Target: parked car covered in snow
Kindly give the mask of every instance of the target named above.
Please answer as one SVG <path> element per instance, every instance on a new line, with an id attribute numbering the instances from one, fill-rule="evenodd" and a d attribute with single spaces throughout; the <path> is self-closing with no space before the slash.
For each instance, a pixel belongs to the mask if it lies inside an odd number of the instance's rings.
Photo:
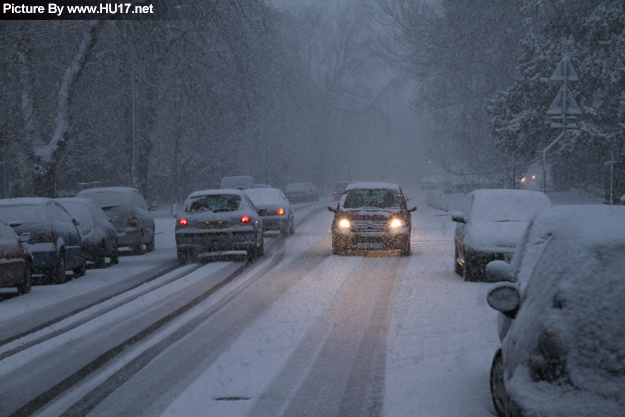
<path id="1" fill-rule="evenodd" d="M 110 218 L 117 232 L 118 247 L 129 247 L 137 255 L 143 254 L 145 244 L 145 251 L 150 252 L 155 249 L 155 223 L 150 211 L 156 210 L 155 206 L 148 207 L 144 198 L 138 190 L 130 187 L 107 187 L 103 188 L 93 188 L 81 191 L 75 196 L 79 198 L 88 198 L 94 201 L 98 207 L 102 209 L 108 218 Z"/>
<path id="2" fill-rule="evenodd" d="M 493 360 L 491 371 L 491 391 L 496 410 L 501 417 L 540 416 L 592 416 L 613 417 L 622 416 L 625 409 L 625 283 L 623 272 L 625 268 L 625 234 L 625 216 L 622 210 L 607 211 L 601 216 L 567 216 L 541 235 L 547 239 L 539 255 L 533 253 L 538 259 L 525 286 L 510 282 L 496 284 L 489 292 L 487 300 L 490 306 L 511 318 L 512 322 Z M 542 233 L 533 233 L 538 239 Z"/>
<path id="3" fill-rule="evenodd" d="M 552 206 L 549 198 L 543 193 L 536 191 L 508 189 L 474 190 L 469 196 L 467 213 L 458 213 L 452 214 L 452 220 L 456 222 L 454 241 L 455 247 L 454 262 L 455 272 L 464 277 L 464 281 L 486 281 L 485 271 L 486 265 L 493 260 L 503 260 L 509 262 L 530 220 L 536 212 L 543 208 Z"/>
<path id="4" fill-rule="evenodd" d="M 32 283 L 33 256 L 27 243 L 30 238 L 30 234 L 26 233 L 18 236 L 10 226 L 5 223 L 0 221 L 0 288 L 7 287 L 16 287 L 18 294 L 26 294 L 30 292 Z"/>
<path id="5" fill-rule="evenodd" d="M 265 234 L 273 232 L 281 233 L 285 237 L 294 233 L 295 228 L 294 221 L 294 211 L 289 202 L 281 190 L 273 188 L 258 188 L 246 190 L 245 192 L 253 203 L 257 210 L 262 210 L 263 229 Z"/>
<path id="6" fill-rule="evenodd" d="M 284 194 L 288 199 L 291 203 L 295 203 L 310 202 L 319 201 L 319 193 L 317 187 L 313 183 L 307 182 L 302 183 L 293 183 L 287 184 Z"/>
<path id="7" fill-rule="evenodd" d="M 119 255 L 117 245 L 117 233 L 115 228 L 109 219 L 101 209 L 97 206 L 93 200 L 85 198 L 60 198 L 56 199 L 79 224 L 78 225 L 83 235 L 85 256 L 85 259 L 94 263 L 96 267 L 100 268 L 105 266 L 105 258 L 109 256 L 111 265 L 119 263 Z"/>
<path id="8" fill-rule="evenodd" d="M 78 228 L 77 223 L 59 203 L 51 199 L 45 198 L 16 198 L 0 200 L 0 219 L 11 226 L 18 235 L 25 234 L 30 234 L 28 244 L 33 256 L 33 272 L 37 274 L 44 274 L 49 281 L 59 284 L 67 281 L 66 271 L 71 269 L 76 277 L 84 275 L 86 269 L 83 250 L 82 234 Z"/>
<path id="9" fill-rule="evenodd" d="M 242 190 L 228 189 L 219 189 L 194 192 L 188 196 L 182 207 L 182 211 L 178 216 L 175 229 L 175 234 L 178 259 L 180 263 L 195 261 L 198 255 L 213 252 L 246 251 L 248 259 L 251 261 L 264 254 L 263 223 L 260 216 L 265 214 L 264 210 L 257 211 L 254 205 L 247 195 Z"/>
<path id="10" fill-rule="evenodd" d="M 348 186 L 345 193 L 341 198 L 336 208 L 328 207 L 328 211 L 335 212 L 331 228 L 332 232 L 332 254 L 342 254 L 346 252 L 361 249 L 371 249 L 400 250 L 402 256 L 410 256 L 411 248 L 410 244 L 411 228 L 411 212 L 416 210 L 416 207 L 408 209 L 406 200 L 400 187 L 394 184 L 382 183 L 355 183 Z"/>

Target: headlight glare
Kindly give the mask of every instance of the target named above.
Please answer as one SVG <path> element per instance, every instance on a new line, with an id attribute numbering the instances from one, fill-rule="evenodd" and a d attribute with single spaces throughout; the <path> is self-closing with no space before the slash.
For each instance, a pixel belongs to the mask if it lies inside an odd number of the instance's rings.
<path id="1" fill-rule="evenodd" d="M 403 220 L 399 219 L 393 219 L 390 224 L 390 227 L 393 228 L 399 228 L 404 226 L 404 224 Z"/>
<path id="2" fill-rule="evenodd" d="M 339 223 L 339 227 L 343 228 L 344 229 L 350 228 L 350 222 L 346 219 L 341 219 Z"/>

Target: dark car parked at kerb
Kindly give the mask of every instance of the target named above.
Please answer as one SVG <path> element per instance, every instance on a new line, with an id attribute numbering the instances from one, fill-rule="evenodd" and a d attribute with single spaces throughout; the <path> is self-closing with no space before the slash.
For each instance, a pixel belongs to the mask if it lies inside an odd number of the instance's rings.
<path id="1" fill-rule="evenodd" d="M 78 221 L 80 230 L 82 231 L 84 244 L 85 255 L 85 259 L 94 263 L 96 267 L 101 268 L 105 266 L 105 258 L 109 256 L 111 265 L 119 263 L 119 255 L 117 245 L 117 232 L 109 219 L 101 209 L 95 204 L 93 200 L 85 198 L 61 198 L 57 200 L 69 213 L 72 217 Z"/>
<path id="2" fill-rule="evenodd" d="M 35 274 L 44 274 L 48 280 L 54 283 L 63 283 L 67 281 L 66 270 L 71 270 L 76 277 L 84 275 L 86 268 L 83 252 L 82 235 L 78 228 L 78 224 L 58 202 L 47 198 L 17 198 L 0 200 L 0 219 L 11 226 L 17 234 L 30 233 L 30 238 L 28 243 L 33 256 Z"/>
<path id="3" fill-rule="evenodd" d="M 16 287 L 18 294 L 25 294 L 30 292 L 32 284 L 32 279 L 33 257 L 27 242 L 31 238 L 28 233 L 23 234 L 19 237 L 10 226 L 3 222 L 0 222 L 0 288 L 7 287 Z"/>
<path id="4" fill-rule="evenodd" d="M 119 247 L 129 247 L 136 256 L 155 250 L 155 223 L 150 211 L 156 210 L 155 206 L 148 207 L 144 198 L 138 190 L 130 187 L 106 187 L 104 188 L 95 188 L 84 190 L 78 193 L 75 197 L 92 199 L 105 213 L 111 220 L 117 232 Z"/>
<path id="5" fill-rule="evenodd" d="M 417 208 L 407 209 L 407 201 L 398 185 L 385 183 L 356 183 L 348 186 L 345 193 L 341 198 L 336 208 L 328 207 L 329 210 L 335 213 L 332 225 L 332 254 L 343 254 L 348 251 L 363 249 L 367 250 L 371 249 L 400 250 L 402 256 L 410 256 L 411 248 L 410 242 L 411 230 L 411 212 Z"/>

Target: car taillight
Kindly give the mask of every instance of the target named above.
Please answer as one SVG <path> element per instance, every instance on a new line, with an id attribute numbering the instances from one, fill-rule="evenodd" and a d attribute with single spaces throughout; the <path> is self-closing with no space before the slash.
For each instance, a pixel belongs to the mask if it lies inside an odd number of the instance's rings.
<path id="1" fill-rule="evenodd" d="M 180 218 L 178 221 L 178 225 L 183 227 L 188 226 L 188 221 L 184 218 Z"/>
<path id="2" fill-rule="evenodd" d="M 242 216 L 241 221 L 241 223 L 248 223 L 250 222 L 250 218 L 247 216 Z"/>
<path id="3" fill-rule="evenodd" d="M 38 243 L 47 243 L 54 242 L 54 233 L 52 229 L 46 229 L 40 233 L 38 239 Z"/>
<path id="4" fill-rule="evenodd" d="M 279 214 L 277 215 L 282 215 L 284 214 L 284 210 L 283 208 L 279 208 L 277 213 Z"/>
<path id="5" fill-rule="evenodd" d="M 129 227 L 137 227 L 138 223 L 137 217 L 133 216 L 128 218 L 127 225 Z"/>
<path id="6" fill-rule="evenodd" d="M 334 191 L 334 194 L 338 193 L 336 192 L 338 191 Z"/>

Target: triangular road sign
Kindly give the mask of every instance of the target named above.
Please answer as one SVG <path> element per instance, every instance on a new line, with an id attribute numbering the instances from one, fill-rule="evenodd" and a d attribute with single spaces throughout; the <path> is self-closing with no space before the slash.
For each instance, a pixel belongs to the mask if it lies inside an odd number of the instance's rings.
<path id="1" fill-rule="evenodd" d="M 567 61 L 566 64 L 566 74 L 564 73 L 565 67 L 565 60 L 562 60 L 558 65 L 556 69 L 550 78 L 550 80 L 555 81 L 562 81 L 566 79 L 568 81 L 578 81 L 578 76 L 575 71 L 572 65 Z"/>
<path id="2" fill-rule="evenodd" d="M 558 93 L 557 97 L 555 99 L 546 114 L 553 115 L 559 115 L 564 114 L 564 110 L 562 106 L 563 100 L 564 86 L 562 86 Z M 571 94 L 567 91 L 567 98 L 566 115 L 581 115 L 582 111 Z"/>

